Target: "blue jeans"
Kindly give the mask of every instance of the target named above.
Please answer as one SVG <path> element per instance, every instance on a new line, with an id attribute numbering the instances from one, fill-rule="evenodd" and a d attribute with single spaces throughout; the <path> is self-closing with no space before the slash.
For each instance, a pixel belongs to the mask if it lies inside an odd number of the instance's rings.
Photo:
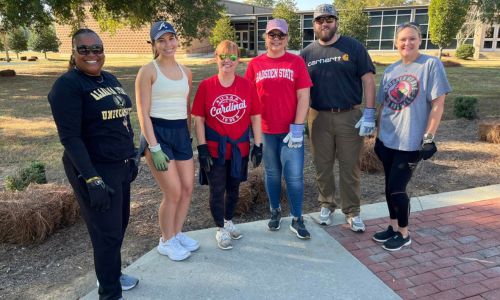
<path id="1" fill-rule="evenodd" d="M 304 189 L 304 179 L 303 175 L 304 163 L 304 147 L 298 148 L 290 148 L 282 141 L 287 134 L 263 134 L 263 157 L 265 169 L 265 186 L 269 199 L 271 209 L 276 209 L 280 207 L 281 184 L 281 176 L 283 175 L 285 180 L 287 197 L 289 202 L 291 215 L 299 218 L 302 214 L 302 209 Z"/>

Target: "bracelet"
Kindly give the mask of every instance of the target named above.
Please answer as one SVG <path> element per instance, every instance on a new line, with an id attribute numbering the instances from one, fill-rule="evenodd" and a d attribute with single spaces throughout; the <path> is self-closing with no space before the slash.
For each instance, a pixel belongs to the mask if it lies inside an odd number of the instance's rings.
<path id="1" fill-rule="evenodd" d="M 155 144 L 157 145 L 150 147 L 152 146 L 148 146 L 149 150 L 153 153 L 155 153 L 159 151 L 161 151 L 161 145 L 159 144 Z"/>
<path id="2" fill-rule="evenodd" d="M 97 176 L 95 176 L 90 178 L 84 181 L 87 183 L 90 183 L 97 180 L 101 179 L 101 177 Z"/>

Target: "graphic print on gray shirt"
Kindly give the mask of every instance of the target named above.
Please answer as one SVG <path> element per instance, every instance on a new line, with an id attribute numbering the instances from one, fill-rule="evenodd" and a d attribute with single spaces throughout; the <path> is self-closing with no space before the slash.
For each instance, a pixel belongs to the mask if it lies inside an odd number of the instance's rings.
<path id="1" fill-rule="evenodd" d="M 422 139 L 426 129 L 429 115 L 432 105 L 432 100 L 451 91 L 444 68 L 440 60 L 435 57 L 421 54 L 415 61 L 407 65 L 399 61 L 389 66 L 385 71 L 381 80 L 376 101 L 382 104 L 379 138 L 387 148 L 405 151 L 415 151 L 420 149 Z"/>

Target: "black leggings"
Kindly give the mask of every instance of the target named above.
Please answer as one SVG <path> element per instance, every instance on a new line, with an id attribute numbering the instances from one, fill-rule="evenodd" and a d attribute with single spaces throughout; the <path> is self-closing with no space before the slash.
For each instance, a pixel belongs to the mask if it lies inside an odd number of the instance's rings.
<path id="1" fill-rule="evenodd" d="M 99 299 L 104 300 L 111 300 L 120 299 L 122 295 L 121 285 L 119 279 L 121 275 L 121 254 L 120 252 L 126 228 L 128 224 L 130 212 L 130 201 L 131 161 L 107 164 L 102 164 L 94 163 L 94 167 L 105 183 L 114 189 L 115 193 L 111 198 L 111 204 L 110 209 L 105 212 L 100 212 L 90 207 L 90 199 L 85 181 L 80 177 L 78 172 L 67 155 L 65 153 L 62 160 L 68 180 L 74 191 L 80 207 L 80 212 L 87 226 L 94 252 L 94 262 L 96 274 L 99 282 Z"/>
<path id="2" fill-rule="evenodd" d="M 224 165 L 218 165 L 214 163 L 211 168 L 211 171 L 207 173 L 210 193 L 210 200 L 209 202 L 212 215 L 216 226 L 219 227 L 224 227 L 224 220 L 232 220 L 234 212 L 239 196 L 239 187 L 241 182 L 241 178 L 235 178 L 231 177 L 231 160 L 226 160 Z M 242 161 L 243 166 L 249 161 L 246 157 Z M 246 168 L 242 167 L 242 171 L 246 172 Z"/>
<path id="3" fill-rule="evenodd" d="M 374 149 L 376 154 L 383 164 L 385 176 L 385 191 L 386 199 L 389 211 L 390 219 L 397 219 L 399 227 L 407 227 L 410 211 L 410 200 L 406 192 L 406 188 L 412 176 L 414 170 L 420 160 L 420 155 L 419 151 L 406 151 L 396 150 L 385 147 L 383 143 L 377 138 Z"/>

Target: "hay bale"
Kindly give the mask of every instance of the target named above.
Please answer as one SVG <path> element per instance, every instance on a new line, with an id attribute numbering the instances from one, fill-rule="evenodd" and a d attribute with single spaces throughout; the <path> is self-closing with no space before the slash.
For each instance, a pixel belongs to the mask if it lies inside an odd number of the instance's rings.
<path id="1" fill-rule="evenodd" d="M 7 70 L 0 70 L 0 77 L 12 77 L 16 76 L 16 72 L 15 71 L 10 69 L 5 69 Z"/>
<path id="2" fill-rule="evenodd" d="M 56 230 L 73 224 L 79 219 L 79 207 L 72 190 L 67 187 L 54 184 L 42 184 L 44 185 L 31 184 L 25 191 L 5 192 L 0 192 L 0 243 L 26 244 L 40 242 L 45 239 Z"/>
<path id="3" fill-rule="evenodd" d="M 239 199 L 237 205 L 235 209 L 235 215 L 239 216 L 247 214 L 257 206 L 264 206 L 269 207 L 269 202 L 268 197 L 265 189 L 264 178 L 264 170 L 263 166 L 258 167 L 250 170 L 248 176 L 248 180 L 240 184 L 240 194 Z M 282 180 L 282 188 L 280 200 L 282 209 L 288 206 L 288 202 L 286 196 L 286 185 Z"/>
<path id="4" fill-rule="evenodd" d="M 375 137 L 368 137 L 365 138 L 361 156 L 360 158 L 361 170 L 365 172 L 372 173 L 383 172 L 383 166 L 381 162 L 378 158 L 374 151 Z"/>
<path id="5" fill-rule="evenodd" d="M 499 144 L 500 144 L 500 120 L 484 120 L 479 123 L 479 138 L 481 141 L 485 141 L 490 143 Z"/>

